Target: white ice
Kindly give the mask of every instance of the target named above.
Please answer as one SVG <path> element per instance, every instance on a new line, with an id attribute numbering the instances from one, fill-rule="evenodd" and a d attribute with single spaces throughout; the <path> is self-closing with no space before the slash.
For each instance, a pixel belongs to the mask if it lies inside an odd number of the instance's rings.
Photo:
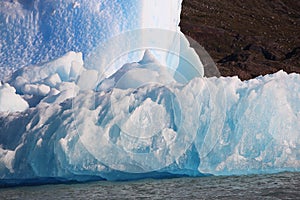
<path id="1" fill-rule="evenodd" d="M 50 88 L 50 92 L 45 89 L 43 94 L 22 89 L 22 96 L 33 95 L 36 99 L 35 106 L 18 114 L 8 112 L 0 118 L 6 125 L 1 128 L 0 135 L 1 146 L 0 157 L 1 175 L 2 179 L 31 179 L 37 177 L 59 177 L 68 180 L 86 180 L 87 175 L 110 180 L 118 180 L 140 178 L 155 172 L 197 176 L 205 174 L 226 175 L 265 173 L 300 170 L 300 123 L 300 74 L 287 74 L 283 71 L 270 75 L 243 82 L 236 77 L 228 78 L 196 78 L 186 84 L 182 84 L 169 75 L 167 70 L 157 62 L 150 51 L 146 51 L 144 58 L 139 62 L 126 64 L 110 77 L 95 84 L 96 78 L 87 79 L 94 74 L 83 67 L 81 54 L 69 53 L 61 58 L 35 68 L 34 75 L 29 67 L 16 73 L 25 85 L 40 87 L 44 85 Z M 75 60 L 78 65 L 78 79 L 73 79 L 74 74 L 65 72 Z M 10 83 L 21 90 L 20 82 L 13 78 Z M 14 128 L 17 123 L 22 132 L 14 132 Z M 79 84 L 82 75 L 85 85 Z M 57 68 L 57 63 L 62 64 Z"/>
<path id="2" fill-rule="evenodd" d="M 110 180 L 124 180 L 157 176 L 163 176 L 167 174 L 197 176 L 206 174 L 221 175 L 229 175 L 278 172 L 285 171 L 300 171 L 300 74 L 288 74 L 282 71 L 247 81 L 242 81 L 236 77 L 220 78 L 203 78 L 203 65 L 178 28 L 181 1 L 138 0 L 128 1 L 82 1 L 57 1 L 11 1 L 5 0 L 0 2 L 0 49 L 0 65 L 10 70 L 31 64 L 16 71 L 0 85 L 0 184 L 15 183 L 30 180 L 44 180 L 56 178 L 63 181 L 74 180 L 84 181 L 96 178 Z M 122 55 L 132 48 L 138 52 L 123 57 Z M 164 10 L 165 6 L 169 6 L 169 10 Z M 141 30 L 139 28 L 156 28 Z"/>
<path id="3" fill-rule="evenodd" d="M 87 1 L 83 0 L 54 0 L 50 1 L 38 0 L 1 0 L 0 5 L 0 68 L 14 69 L 33 64 L 37 64 L 55 59 L 62 56 L 70 51 L 82 52 L 85 59 L 101 45 L 114 37 L 129 31 L 140 29 L 150 28 L 167 30 L 175 32 L 180 31 L 178 26 L 180 19 L 181 4 L 182 0 L 166 0 L 162 1 L 158 0 L 91 0 Z M 171 35 L 166 42 L 170 45 L 176 45 L 164 50 L 175 49 L 178 51 L 179 45 Z M 128 60 L 130 62 L 139 60 L 143 52 L 139 52 Z M 5 78 L 0 75 L 0 79 Z M 138 36 L 142 39 L 142 35 Z"/>
<path id="4" fill-rule="evenodd" d="M 0 82 L 0 112 L 15 112 L 20 111 L 18 112 L 24 111 L 28 108 L 28 104 L 20 95 L 16 94 L 16 92 L 15 88 L 6 83 L 2 85 Z"/>

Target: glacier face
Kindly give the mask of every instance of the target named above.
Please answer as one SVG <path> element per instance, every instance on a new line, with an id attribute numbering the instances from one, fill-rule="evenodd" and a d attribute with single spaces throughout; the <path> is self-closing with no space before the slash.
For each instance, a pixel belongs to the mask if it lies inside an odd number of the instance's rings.
<path id="1" fill-rule="evenodd" d="M 180 175 L 199 176 L 207 174 L 220 175 L 232 175 L 300 170 L 300 95 L 300 75 L 281 72 L 243 82 L 236 77 L 228 78 L 203 78 L 203 66 L 184 36 L 180 32 L 178 27 L 181 1 L 167 0 L 134 0 L 129 2 L 120 0 L 64 1 L 19 0 L 13 1 L 4 0 L 0 2 L 0 49 L 0 64 L 5 70 L 31 64 L 18 70 L 0 86 L 0 185 L 23 183 L 32 180 L 82 181 L 98 179 L 119 180 Z M 53 60 L 40 64 L 33 64 L 48 60 Z M 170 9 L 165 11 L 167 5 Z"/>
<path id="2" fill-rule="evenodd" d="M 82 52 L 84 57 L 89 55 L 98 45 L 119 34 L 137 29 L 149 28 L 164 29 L 175 31 L 179 30 L 178 25 L 180 20 L 181 0 L 166 0 L 162 1 L 156 0 L 133 0 L 129 1 L 125 0 L 63 0 L 1 0 L 0 5 L 0 63 L 1 71 L 6 72 L 2 68 L 11 69 L 17 69 L 24 66 L 49 61 L 64 55 L 70 51 Z M 140 59 L 140 57 L 132 57 L 131 62 Z"/>
<path id="3" fill-rule="evenodd" d="M 195 78 L 185 84 L 179 83 L 167 72 L 167 67 L 161 66 L 150 52 L 146 51 L 142 61 L 125 65 L 110 77 L 98 82 L 97 75 L 92 79 L 93 70 L 85 69 L 81 53 L 71 52 L 56 60 L 37 67 L 26 67 L 16 72 L 9 82 L 32 107 L 21 112 L 1 113 L 1 122 L 0 139 L 1 143 L 0 154 L 0 165 L 1 183 L 4 184 L 10 180 L 24 181 L 33 179 L 54 178 L 61 180 L 75 180 L 82 181 L 94 179 L 121 180 L 158 176 L 163 176 L 167 174 L 197 176 L 205 174 L 226 175 L 296 171 L 300 171 L 300 95 L 300 75 L 281 72 L 243 82 L 236 77 L 228 78 Z M 34 89 L 42 86 L 50 88 L 39 93 Z M 147 74 L 149 79 L 143 78 Z"/>

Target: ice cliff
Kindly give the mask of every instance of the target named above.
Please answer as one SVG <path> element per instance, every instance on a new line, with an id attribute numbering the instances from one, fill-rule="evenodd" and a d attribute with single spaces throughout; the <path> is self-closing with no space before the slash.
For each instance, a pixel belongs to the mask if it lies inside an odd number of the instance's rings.
<path id="1" fill-rule="evenodd" d="M 281 72 L 245 82 L 240 81 L 237 77 L 227 78 L 196 78 L 186 84 L 179 83 L 167 73 L 167 68 L 160 66 L 150 52 L 146 52 L 144 58 L 139 62 L 124 65 L 120 70 L 106 79 L 98 82 L 94 71 L 86 70 L 80 53 L 71 52 L 63 57 L 35 68 L 29 67 L 16 72 L 10 83 L 31 106 L 28 110 L 24 104 L 23 112 L 5 112 L 1 114 L 0 122 L 1 126 L 0 137 L 1 144 L 0 159 L 1 181 L 48 178 L 57 178 L 63 180 L 88 180 L 94 177 L 109 180 L 124 180 L 147 177 L 152 174 L 195 175 L 209 174 L 222 175 L 262 173 L 268 173 L 284 171 L 298 171 L 300 167 L 300 103 L 300 75 Z M 15 99 L 20 99 L 19 94 Z"/>
<path id="2" fill-rule="evenodd" d="M 243 82 L 236 77 L 208 78 L 203 77 L 203 65 L 178 28 L 181 1 L 120 1 L 5 1 L 0 2 L 1 64 L 4 70 L 30 64 L 17 70 L 0 85 L 0 186 L 27 182 L 83 181 L 99 179 L 112 180 L 125 180 L 149 177 L 218 175 L 229 175 L 278 172 L 285 171 L 300 171 L 300 75 L 281 72 Z M 160 18 L 156 13 L 165 13 Z"/>
<path id="3" fill-rule="evenodd" d="M 162 1 L 158 0 L 91 0 L 87 1 L 83 0 L 1 0 L 0 4 L 0 66 L 3 72 L 10 69 L 17 69 L 24 66 L 32 64 L 37 64 L 55 59 L 65 54 L 70 51 L 82 52 L 85 57 L 94 51 L 101 44 L 106 42 L 114 36 L 130 31 L 139 29 L 150 28 L 162 29 L 176 31 L 180 20 L 181 0 L 166 0 Z M 142 54 L 141 53 L 126 61 L 132 62 L 138 60 Z M 173 37 L 167 38 L 171 42 Z M 143 38 L 140 34 L 138 37 Z M 117 48 L 125 48 L 121 46 Z"/>

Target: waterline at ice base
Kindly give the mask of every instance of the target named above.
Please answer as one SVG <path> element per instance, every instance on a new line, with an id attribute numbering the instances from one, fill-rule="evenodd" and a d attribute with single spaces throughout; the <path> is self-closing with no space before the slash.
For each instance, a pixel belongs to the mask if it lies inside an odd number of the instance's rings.
<path id="1" fill-rule="evenodd" d="M 37 183 L 49 183 L 65 181 L 118 180 L 188 176 L 263 174 L 287 171 L 296 172 L 300 171 L 300 74 L 288 74 L 282 71 L 247 81 L 242 81 L 236 77 L 205 77 L 206 57 L 198 56 L 178 27 L 182 1 L 169 0 L 109 1 L 8 1 L 0 1 L 0 36 L 2 82 L 0 88 L 0 186 Z M 5 75 L 14 70 L 10 76 Z"/>

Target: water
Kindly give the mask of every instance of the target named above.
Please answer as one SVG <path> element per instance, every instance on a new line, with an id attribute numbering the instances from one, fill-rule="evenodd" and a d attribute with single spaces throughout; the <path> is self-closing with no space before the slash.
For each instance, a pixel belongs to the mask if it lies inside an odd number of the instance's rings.
<path id="1" fill-rule="evenodd" d="M 41 199 L 45 200 L 66 199 L 151 199 L 182 199 L 186 198 L 191 199 L 300 199 L 300 173 L 279 173 L 281 174 L 265 175 L 241 176 L 215 177 L 183 178 L 156 180 L 146 180 L 127 182 L 107 182 L 103 181 L 83 184 L 71 184 L 49 185 L 24 187 L 6 188 L 0 189 L 0 200 L 11 199 Z"/>

